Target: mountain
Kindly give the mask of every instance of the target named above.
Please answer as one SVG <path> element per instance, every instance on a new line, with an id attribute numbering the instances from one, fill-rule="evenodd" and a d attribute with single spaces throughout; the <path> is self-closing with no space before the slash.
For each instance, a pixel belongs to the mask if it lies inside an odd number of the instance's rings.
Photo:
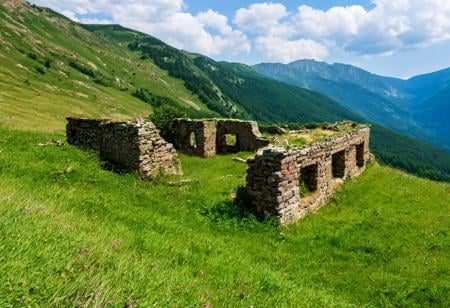
<path id="1" fill-rule="evenodd" d="M 296 87 L 274 80 L 256 72 L 246 65 L 221 62 L 217 62 L 207 57 L 178 50 L 151 36 L 115 25 L 85 25 L 83 27 L 110 41 L 125 45 L 131 50 L 141 54 L 141 59 L 149 59 L 155 63 L 161 68 L 168 71 L 170 76 L 183 80 L 186 87 L 211 109 L 224 116 L 250 118 L 265 122 L 284 121 L 300 121 L 304 122 L 333 121 L 345 118 L 356 119 L 356 115 L 340 106 L 327 97 L 316 92 Z"/>
<path id="2" fill-rule="evenodd" d="M 218 62 L 204 56 L 176 49 L 153 37 L 118 25 L 81 25 L 49 9 L 38 7 L 19 0 L 8 0 L 0 4 L 0 117 L 0 125 L 10 128 L 45 131 L 60 131 L 64 129 L 65 117 L 69 115 L 121 118 L 139 115 L 145 116 L 164 105 L 170 105 L 190 117 L 231 117 L 257 120 L 265 124 L 286 123 L 331 122 L 346 119 L 367 123 L 365 118 L 350 111 L 323 94 L 272 79 L 243 64 Z M 379 160 L 429 178 L 443 180 L 449 180 L 450 155 L 431 147 L 424 147 L 421 143 L 378 126 L 374 126 L 373 148 Z M 424 152 L 414 153 L 413 149 L 420 149 Z"/>
<path id="3" fill-rule="evenodd" d="M 265 63 L 252 66 L 257 71 L 271 77 L 297 86 L 304 87 L 320 92 L 332 98 L 343 106 L 374 122 L 385 126 L 402 133 L 450 151 L 450 135 L 446 129 L 441 129 L 440 125 L 433 125 L 429 118 L 420 116 L 424 107 L 429 114 L 448 113 L 450 109 L 439 101 L 443 94 L 438 94 L 450 84 L 450 69 L 414 77 L 408 80 L 379 76 L 350 65 L 338 64 L 330 64 L 309 60 L 300 60 L 285 65 L 277 63 Z"/>
<path id="4" fill-rule="evenodd" d="M 413 105 L 422 103 L 429 100 L 432 97 L 446 88 L 450 85 L 450 67 L 436 72 L 421 75 L 413 77 L 404 82 L 405 86 L 405 91 L 410 93 L 413 98 L 409 103 Z"/>
<path id="5" fill-rule="evenodd" d="M 445 136 L 450 136 L 450 85 L 441 90 L 425 100 L 417 103 L 412 114 L 416 121 L 423 127 L 431 131 L 436 131 Z"/>

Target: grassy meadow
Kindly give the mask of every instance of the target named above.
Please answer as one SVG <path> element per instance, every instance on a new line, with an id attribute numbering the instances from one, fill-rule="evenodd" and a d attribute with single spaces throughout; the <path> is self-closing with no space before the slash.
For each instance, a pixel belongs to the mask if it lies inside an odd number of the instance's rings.
<path id="1" fill-rule="evenodd" d="M 52 139 L 65 140 L 62 135 L 0 129 L 0 307 L 35 306 L 170 306 L 209 307 L 332 306 L 446 306 L 450 301 L 450 244 L 449 240 L 450 186 L 416 178 L 374 163 L 363 176 L 346 184 L 324 208 L 295 225 L 285 228 L 278 226 L 273 222 L 261 222 L 232 203 L 232 196 L 238 186 L 244 183 L 246 165 L 232 160 L 231 154 L 205 159 L 182 156 L 184 179 L 192 179 L 193 183 L 180 187 L 169 186 L 167 182 L 179 179 L 161 178 L 152 182 L 140 182 L 134 174 L 117 174 L 106 170 L 96 154 L 83 151 L 68 145 L 58 147 L 37 145 Z M 250 153 L 239 153 L 242 158 Z"/>

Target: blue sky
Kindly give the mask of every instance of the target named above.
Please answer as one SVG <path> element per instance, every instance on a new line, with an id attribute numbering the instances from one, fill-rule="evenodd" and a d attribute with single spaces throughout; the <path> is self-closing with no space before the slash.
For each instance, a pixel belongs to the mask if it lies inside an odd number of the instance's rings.
<path id="1" fill-rule="evenodd" d="M 153 35 L 178 48 L 201 53 L 216 59 L 254 64 L 261 62 L 279 62 L 286 63 L 303 58 L 321 61 L 353 64 L 378 74 L 403 78 L 450 67 L 450 1 L 444 0 L 336 0 L 265 1 L 245 0 L 240 1 L 170 0 L 34 0 L 30 2 L 50 7 L 77 21 L 88 23 L 118 23 Z"/>
<path id="2" fill-rule="evenodd" d="M 230 17 L 240 8 L 245 7 L 258 2 L 253 0 L 237 1 L 216 1 L 194 0 L 189 0 L 185 2 L 189 10 L 195 13 L 211 9 L 217 10 Z M 279 2 L 284 4 L 289 10 L 295 10 L 300 5 L 306 5 L 321 9 L 328 9 L 332 7 L 337 6 L 360 5 L 368 9 L 372 8 L 374 6 L 372 2 L 367 0 L 357 0 L 353 1 L 343 0 L 311 0 L 295 1 L 292 0 L 288 1 L 271 1 L 274 2 Z M 271 2 L 269 1 L 259 1 L 262 2 Z"/>

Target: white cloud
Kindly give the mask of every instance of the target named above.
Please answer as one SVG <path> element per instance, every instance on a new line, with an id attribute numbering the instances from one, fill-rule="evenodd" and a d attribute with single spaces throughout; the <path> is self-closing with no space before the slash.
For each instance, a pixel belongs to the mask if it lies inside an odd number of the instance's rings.
<path id="1" fill-rule="evenodd" d="M 311 57 L 317 59 L 326 58 L 328 54 L 335 52 L 360 55 L 390 55 L 406 50 L 426 47 L 444 41 L 450 41 L 450 0 L 372 0 L 373 6 L 370 10 L 358 5 L 348 6 L 338 6 L 323 10 L 304 5 L 290 12 L 282 3 L 269 2 L 255 3 L 237 10 L 231 23 L 227 17 L 213 10 L 207 10 L 196 15 L 189 12 L 183 0 L 33 0 L 34 3 L 51 7 L 71 18 L 82 22 L 117 23 L 151 34 L 177 47 L 207 55 L 230 59 L 243 54 L 285 62 L 303 57 Z"/>
<path id="2" fill-rule="evenodd" d="M 76 13 L 72 11 L 68 10 L 62 10 L 61 13 L 63 15 L 74 21 L 79 22 L 79 20 L 76 16 Z"/>
<path id="3" fill-rule="evenodd" d="M 363 55 L 388 55 L 405 50 L 429 46 L 435 43 L 450 40 L 450 0 L 373 0 L 374 7 L 368 11 L 360 5 L 346 6 L 338 6 L 325 10 L 316 9 L 305 5 L 299 6 L 296 12 L 289 12 L 283 4 L 277 3 L 258 3 L 238 10 L 235 15 L 234 22 L 238 28 L 253 35 L 259 50 L 264 50 L 269 58 L 285 61 L 295 54 L 302 54 L 299 50 L 311 50 L 310 55 L 320 58 L 326 55 L 326 46 L 331 46 L 347 52 Z M 276 42 L 277 46 L 270 46 L 269 42 Z M 287 51 L 283 48 L 292 48 L 292 51 Z"/>
<path id="4" fill-rule="evenodd" d="M 57 10 L 73 20 L 88 23 L 115 23 L 148 33 L 161 39 L 176 47 L 213 56 L 226 56 L 241 53 L 249 53 L 251 49 L 251 43 L 243 32 L 232 28 L 225 16 L 211 10 L 200 13 L 196 16 L 186 12 L 183 0 L 125 0 L 121 1 L 91 0 L 34 0 L 36 4 L 50 7 Z M 90 17 L 98 14 L 107 16 L 106 18 Z"/>
<path id="5" fill-rule="evenodd" d="M 360 6 L 335 7 L 325 11 L 317 10 L 307 6 L 301 6 L 295 16 L 294 24 L 300 35 L 317 39 L 330 39 L 335 40 L 337 45 L 350 52 L 361 54 L 379 54 L 394 53 L 402 50 L 427 46 L 434 43 L 450 39 L 450 2 L 446 0 L 374 0 L 375 7 L 369 11 Z"/>
<path id="6" fill-rule="evenodd" d="M 290 15 L 284 5 L 271 3 L 259 3 L 250 5 L 248 8 L 242 8 L 237 11 L 234 18 L 234 23 L 242 30 L 250 33 L 264 35 L 275 35 L 280 36 L 290 31 L 286 23 L 282 21 Z"/>
<path id="7" fill-rule="evenodd" d="M 326 11 L 318 10 L 312 8 L 308 6 L 299 6 L 297 15 L 295 15 L 293 22 L 293 26 L 297 28 L 298 32 L 306 36 L 331 37 L 344 37 L 358 34 L 360 28 L 368 14 L 363 7 L 359 6 L 341 7 L 334 7 Z"/>
<path id="8" fill-rule="evenodd" d="M 311 39 L 287 40 L 278 37 L 268 36 L 260 37 L 256 40 L 256 48 L 267 56 L 270 60 L 281 61 L 285 63 L 300 59 L 312 59 L 321 60 L 327 57 L 329 54 L 325 46 Z"/>

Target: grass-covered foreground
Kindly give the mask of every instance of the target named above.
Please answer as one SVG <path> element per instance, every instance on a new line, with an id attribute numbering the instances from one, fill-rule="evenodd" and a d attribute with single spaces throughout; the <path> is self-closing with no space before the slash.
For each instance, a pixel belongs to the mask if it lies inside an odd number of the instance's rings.
<path id="1" fill-rule="evenodd" d="M 185 306 L 231 306 L 254 307 L 311 305 L 316 306 L 361 306 L 365 305 L 444 306 L 450 302 L 450 245 L 449 240 L 450 186 L 419 179 L 375 164 L 360 178 L 346 184 L 328 206 L 294 226 L 282 228 L 272 223 L 260 223 L 248 215 L 244 215 L 232 205 L 231 195 L 239 184 L 243 184 L 246 165 L 233 161 L 230 155 L 207 159 L 182 157 L 185 177 L 198 182 L 181 187 L 168 187 L 166 178 L 153 183 L 140 181 L 132 174 L 119 175 L 102 169 L 96 154 L 81 151 L 73 147 L 40 147 L 36 145 L 60 136 L 0 130 L 0 306 L 96 305 Z"/>

